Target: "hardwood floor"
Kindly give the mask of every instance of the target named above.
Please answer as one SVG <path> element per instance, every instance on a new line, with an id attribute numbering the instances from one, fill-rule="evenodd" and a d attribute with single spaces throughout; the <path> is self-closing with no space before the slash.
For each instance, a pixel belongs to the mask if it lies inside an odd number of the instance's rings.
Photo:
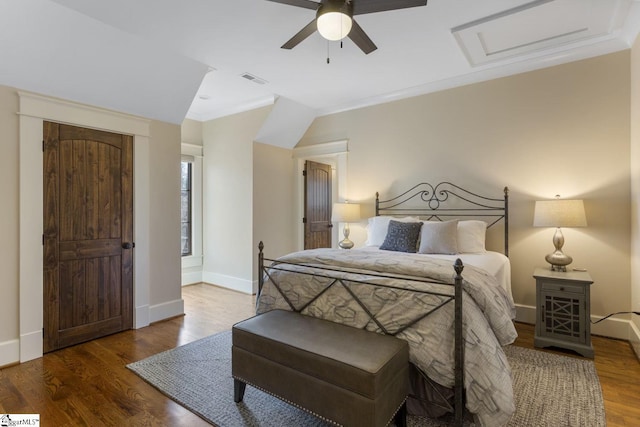
<path id="1" fill-rule="evenodd" d="M 40 413 L 41 426 L 112 426 L 116 425 L 137 426 L 207 426 L 203 420 L 166 397 L 126 368 L 126 364 L 230 328 L 231 324 L 254 315 L 254 297 L 209 285 L 200 284 L 182 288 L 186 315 L 154 324 L 148 327 L 121 333 L 47 354 L 42 358 L 0 370 L 0 413 Z M 608 427 L 640 425 L 640 365 L 627 342 L 593 336 L 595 360 L 603 391 Z M 532 348 L 534 326 L 517 323 L 519 337 L 515 345 Z"/>
<path id="2" fill-rule="evenodd" d="M 209 424 L 163 395 L 125 367 L 129 363 L 230 328 L 236 322 L 252 316 L 254 312 L 254 298 L 248 295 L 208 285 L 199 284 L 182 288 L 186 315 L 154 324 L 148 327 L 124 332 L 47 354 L 42 358 L 0 370 L 0 413 L 40 413 L 41 425 L 45 427 L 74 426 L 205 426 Z"/>

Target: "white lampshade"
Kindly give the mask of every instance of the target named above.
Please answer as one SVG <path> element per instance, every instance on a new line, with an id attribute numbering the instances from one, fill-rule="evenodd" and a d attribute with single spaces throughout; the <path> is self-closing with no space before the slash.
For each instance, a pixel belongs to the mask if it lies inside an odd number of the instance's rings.
<path id="1" fill-rule="evenodd" d="M 544 201 L 536 201 L 534 212 L 534 227 L 587 227 L 587 222 L 584 207 L 583 200 L 571 200 L 555 199 Z"/>
<path id="2" fill-rule="evenodd" d="M 347 223 L 352 222 L 357 222 L 361 220 L 360 205 L 355 203 L 333 203 L 331 222 L 343 222 Z"/>
<path id="3" fill-rule="evenodd" d="M 332 41 L 340 40 L 347 36 L 351 30 L 352 26 L 352 19 L 346 14 L 339 12 L 327 12 L 317 17 L 317 28 L 320 34 L 326 39 Z"/>

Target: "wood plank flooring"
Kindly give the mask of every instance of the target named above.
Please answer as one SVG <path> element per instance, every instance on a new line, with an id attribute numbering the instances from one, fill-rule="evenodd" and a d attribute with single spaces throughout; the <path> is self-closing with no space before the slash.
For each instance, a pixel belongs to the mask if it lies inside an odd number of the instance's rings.
<path id="1" fill-rule="evenodd" d="M 48 354 L 42 358 L 0 370 L 0 413 L 40 413 L 42 426 L 203 426 L 209 425 L 192 413 L 166 397 L 126 368 L 126 364 L 230 328 L 232 324 L 253 315 L 255 301 L 254 297 L 209 285 L 199 284 L 182 288 L 186 315 L 154 324 L 146 328 L 128 331 Z M 628 343 L 594 336 L 595 360 L 603 391 L 608 427 L 640 425 L 640 365 Z M 515 345 L 533 348 L 534 326 L 517 323 L 519 337 Z"/>

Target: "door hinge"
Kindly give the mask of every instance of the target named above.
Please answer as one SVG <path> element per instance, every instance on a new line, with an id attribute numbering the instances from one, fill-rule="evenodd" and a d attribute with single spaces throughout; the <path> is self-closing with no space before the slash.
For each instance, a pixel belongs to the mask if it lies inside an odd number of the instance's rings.
<path id="1" fill-rule="evenodd" d="M 307 175 L 307 171 L 305 170 L 303 170 L 302 173 L 303 176 L 306 176 Z"/>
<path id="2" fill-rule="evenodd" d="M 42 244 L 44 247 L 45 243 L 45 237 L 43 233 L 42 235 Z"/>
<path id="3" fill-rule="evenodd" d="M 45 142 L 46 141 L 42 140 L 42 150 L 44 153 L 45 149 Z"/>
<path id="4" fill-rule="evenodd" d="M 302 221 L 304 225 L 305 224 L 307 223 L 307 220 L 305 216 Z"/>

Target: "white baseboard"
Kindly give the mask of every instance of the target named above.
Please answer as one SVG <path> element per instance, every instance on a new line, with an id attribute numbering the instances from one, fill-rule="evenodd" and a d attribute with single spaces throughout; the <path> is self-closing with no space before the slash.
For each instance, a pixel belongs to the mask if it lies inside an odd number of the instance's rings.
<path id="1" fill-rule="evenodd" d="M 20 363 L 24 362 L 42 357 L 43 353 L 43 334 L 42 330 L 39 330 L 28 333 L 20 335 Z"/>
<path id="2" fill-rule="evenodd" d="M 516 304 L 516 321 L 529 324 L 535 324 L 536 315 L 536 311 L 535 307 Z"/>
<path id="3" fill-rule="evenodd" d="M 0 368 L 20 362 L 20 340 L 15 339 L 0 343 Z"/>
<path id="4" fill-rule="evenodd" d="M 632 322 L 629 320 L 624 320 L 611 317 L 597 324 L 591 324 L 591 334 L 625 340 L 629 340 L 631 332 L 631 328 Z M 590 320 L 595 321 L 601 320 L 603 316 L 596 316 L 592 315 Z"/>
<path id="5" fill-rule="evenodd" d="M 21 334 L 20 339 L 11 340 L 0 343 L 0 367 L 17 363 L 22 363 L 42 357 L 43 353 L 43 344 L 42 329 L 25 334 Z M 149 307 L 147 305 L 136 308 L 135 329 L 150 325 L 151 322 L 162 320 L 184 314 L 184 301 L 181 299 Z"/>
<path id="6" fill-rule="evenodd" d="M 149 311 L 149 319 L 151 323 L 182 315 L 184 314 L 184 301 L 185 300 L 181 299 L 171 301 L 152 306 L 150 306 Z"/>
<path id="7" fill-rule="evenodd" d="M 143 305 L 135 308 L 134 329 L 137 329 L 148 326 L 150 323 L 150 319 L 149 321 L 150 316 L 149 312 L 150 310 L 148 305 Z"/>
<path id="8" fill-rule="evenodd" d="M 20 340 L 11 340 L 0 343 L 0 367 L 32 360 L 42 356 L 42 331 L 35 331 L 31 333 L 22 335 Z M 594 334 L 625 340 L 629 340 L 639 360 L 640 360 L 640 331 L 633 322 L 617 319 L 608 319 L 597 325 L 592 325 L 592 330 Z M 144 306 L 136 308 L 136 328 L 147 326 L 151 323 L 184 314 L 184 301 L 180 299 L 150 307 Z M 535 324 L 535 307 L 516 305 L 516 320 L 524 323 Z M 246 293 L 247 283 L 251 286 L 251 282 L 238 279 L 224 283 L 242 283 L 246 286 L 239 287 L 224 286 L 222 280 L 218 280 L 219 275 L 210 274 L 211 279 L 204 281 Z M 596 315 L 591 318 L 597 319 Z"/>
<path id="9" fill-rule="evenodd" d="M 634 322 L 630 322 L 631 324 L 629 338 L 630 343 L 635 353 L 635 354 L 639 361 L 640 361 L 640 331 Z"/>
<path id="10" fill-rule="evenodd" d="M 609 318 L 599 323 L 591 325 L 591 334 L 598 335 L 617 339 L 630 340 L 632 321 L 613 318 Z M 516 305 L 516 321 L 531 324 L 535 324 L 536 316 L 536 308 L 532 306 Z M 602 318 L 602 316 L 596 316 L 592 315 L 590 320 L 596 321 Z"/>
<path id="11" fill-rule="evenodd" d="M 182 275 L 181 282 L 181 286 L 185 286 L 191 284 L 199 283 L 203 281 L 203 275 L 202 271 L 196 271 L 194 272 L 183 272 Z"/>
<path id="12" fill-rule="evenodd" d="M 254 285 L 254 281 L 252 280 L 241 279 L 236 277 L 228 276 L 223 275 L 215 273 L 205 271 L 202 275 L 202 280 L 203 282 L 230 289 L 249 294 L 253 294 Z"/>

